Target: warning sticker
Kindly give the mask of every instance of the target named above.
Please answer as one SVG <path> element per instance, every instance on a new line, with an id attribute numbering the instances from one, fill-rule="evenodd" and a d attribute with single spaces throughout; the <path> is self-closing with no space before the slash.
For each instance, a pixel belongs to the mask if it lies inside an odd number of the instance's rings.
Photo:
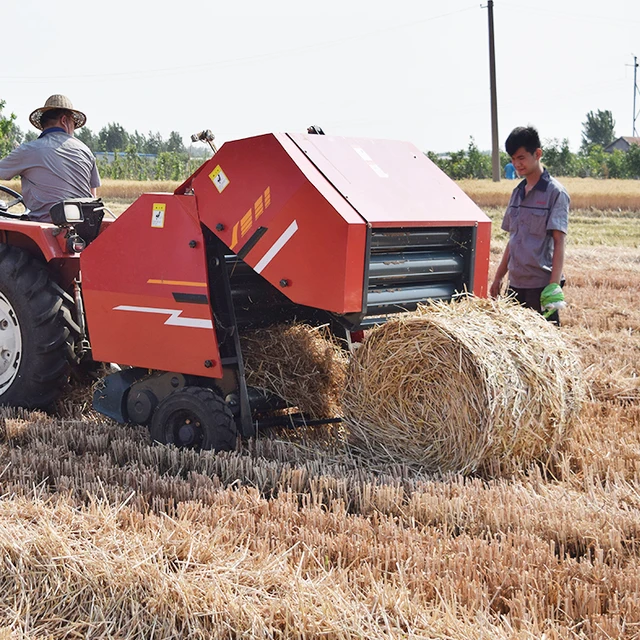
<path id="1" fill-rule="evenodd" d="M 209 175 L 209 176 L 219 193 L 223 193 L 222 192 L 230 182 L 226 175 L 221 168 L 219 164 L 213 170 Z"/>
<path id="2" fill-rule="evenodd" d="M 151 225 L 152 228 L 163 228 L 165 220 L 166 204 L 164 203 L 154 203 L 152 212 Z"/>

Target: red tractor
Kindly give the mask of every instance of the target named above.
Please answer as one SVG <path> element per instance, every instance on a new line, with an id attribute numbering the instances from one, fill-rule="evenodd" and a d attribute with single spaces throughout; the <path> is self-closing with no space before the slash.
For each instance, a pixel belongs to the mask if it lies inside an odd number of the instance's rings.
<path id="1" fill-rule="evenodd" d="M 486 296 L 491 222 L 463 191 L 410 143 L 302 134 L 268 134 L 226 143 L 173 193 L 144 194 L 115 220 L 105 219 L 100 201 L 70 200 L 52 208 L 52 225 L 16 219 L 9 210 L 21 197 L 1 186 L 14 200 L 0 205 L 0 404 L 47 408 L 56 399 L 72 368 L 87 362 L 118 363 L 94 394 L 94 408 L 117 421 L 148 425 L 155 440 L 184 447 L 232 449 L 238 435 L 254 435 L 257 416 L 274 401 L 246 384 L 239 337 L 242 331 L 296 320 L 316 325 L 327 324 L 348 343 L 352 334 L 430 299 L 448 300 L 465 291 Z"/>

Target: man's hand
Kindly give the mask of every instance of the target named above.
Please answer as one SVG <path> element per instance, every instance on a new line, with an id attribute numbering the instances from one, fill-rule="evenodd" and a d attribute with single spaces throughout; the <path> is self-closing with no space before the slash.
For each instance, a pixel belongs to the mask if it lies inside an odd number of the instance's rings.
<path id="1" fill-rule="evenodd" d="M 497 278 L 493 280 L 493 281 L 490 288 L 490 295 L 492 298 L 496 298 L 500 293 L 500 291 L 502 283 L 502 279 L 497 279 Z"/>
<path id="2" fill-rule="evenodd" d="M 558 283 L 551 283 L 542 290 L 540 301 L 543 312 L 543 316 L 547 318 L 557 310 L 566 308 L 567 307 L 562 289 Z"/>

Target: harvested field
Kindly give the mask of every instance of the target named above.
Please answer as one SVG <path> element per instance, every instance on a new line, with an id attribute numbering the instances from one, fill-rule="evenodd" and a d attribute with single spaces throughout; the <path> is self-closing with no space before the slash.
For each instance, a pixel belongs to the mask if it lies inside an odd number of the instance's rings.
<path id="1" fill-rule="evenodd" d="M 570 195 L 572 208 L 602 211 L 628 211 L 637 212 L 640 199 L 640 180 L 624 180 L 612 179 L 602 180 L 591 178 L 580 178 L 558 177 Z M 505 207 L 508 203 L 511 192 L 520 180 L 502 180 L 498 183 L 488 180 L 471 180 L 467 179 L 458 181 L 459 186 L 481 207 Z"/>
<path id="2" fill-rule="evenodd" d="M 231 454 L 196 453 L 152 445 L 145 429 L 118 425 L 87 410 L 82 393 L 62 406 L 63 416 L 4 409 L 0 418 L 0 638 L 39 640 L 65 638 L 400 638 L 597 640 L 640 639 L 640 249 L 610 227 L 639 213 L 627 217 L 603 214 L 603 226 L 571 237 L 566 267 L 568 309 L 563 314 L 562 336 L 577 346 L 589 393 L 577 428 L 552 468 L 536 464 L 499 479 L 428 474 L 405 464 L 349 454 L 337 442 L 311 431 L 290 439 L 281 434 L 263 436 Z M 491 260 L 494 269 L 505 240 L 495 231 Z"/>

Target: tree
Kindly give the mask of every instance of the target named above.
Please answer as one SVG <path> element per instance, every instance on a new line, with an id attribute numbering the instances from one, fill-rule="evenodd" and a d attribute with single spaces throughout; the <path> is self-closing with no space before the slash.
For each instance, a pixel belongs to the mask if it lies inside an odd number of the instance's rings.
<path id="1" fill-rule="evenodd" d="M 166 151 L 170 152 L 183 153 L 186 151 L 183 142 L 182 137 L 177 131 L 172 131 L 167 142 L 166 147 Z"/>
<path id="2" fill-rule="evenodd" d="M 117 123 L 109 123 L 107 126 L 102 128 L 98 135 L 98 146 L 100 150 L 110 152 L 119 151 L 123 151 L 128 147 L 129 135 L 121 125 Z"/>
<path id="3" fill-rule="evenodd" d="M 0 99 L 0 157 L 3 157 L 15 148 L 15 135 L 17 127 L 15 126 L 16 115 L 12 113 L 9 117 L 3 116 L 2 112 L 5 106 L 5 101 Z"/>
<path id="4" fill-rule="evenodd" d="M 157 154 L 161 153 L 164 149 L 164 140 L 159 132 L 154 133 L 149 131 L 143 151 L 145 153 L 158 155 Z"/>
<path id="5" fill-rule="evenodd" d="M 598 145 L 605 147 L 615 139 L 615 123 L 611 111 L 607 110 L 603 111 L 599 110 L 595 114 L 592 110 L 586 115 L 586 121 L 582 123 L 582 149 L 586 152 L 594 145 Z"/>
<path id="6" fill-rule="evenodd" d="M 85 126 L 84 126 L 75 133 L 76 137 L 81 141 L 93 152 L 97 151 L 98 143 L 98 138 L 93 133 L 91 129 Z"/>
<path id="7" fill-rule="evenodd" d="M 147 142 L 144 134 L 139 133 L 137 129 L 133 133 L 129 135 L 129 142 L 132 147 L 139 153 L 145 153 L 145 149 Z"/>
<path id="8" fill-rule="evenodd" d="M 640 145 L 636 144 L 632 144 L 626 154 L 626 158 L 627 172 L 629 177 L 637 179 L 640 178 Z"/>
<path id="9" fill-rule="evenodd" d="M 561 142 L 557 139 L 546 140 L 544 146 L 542 159 L 543 163 L 553 175 L 564 176 L 571 176 L 575 175 L 577 171 L 575 155 L 570 150 L 568 138 L 564 138 Z"/>

